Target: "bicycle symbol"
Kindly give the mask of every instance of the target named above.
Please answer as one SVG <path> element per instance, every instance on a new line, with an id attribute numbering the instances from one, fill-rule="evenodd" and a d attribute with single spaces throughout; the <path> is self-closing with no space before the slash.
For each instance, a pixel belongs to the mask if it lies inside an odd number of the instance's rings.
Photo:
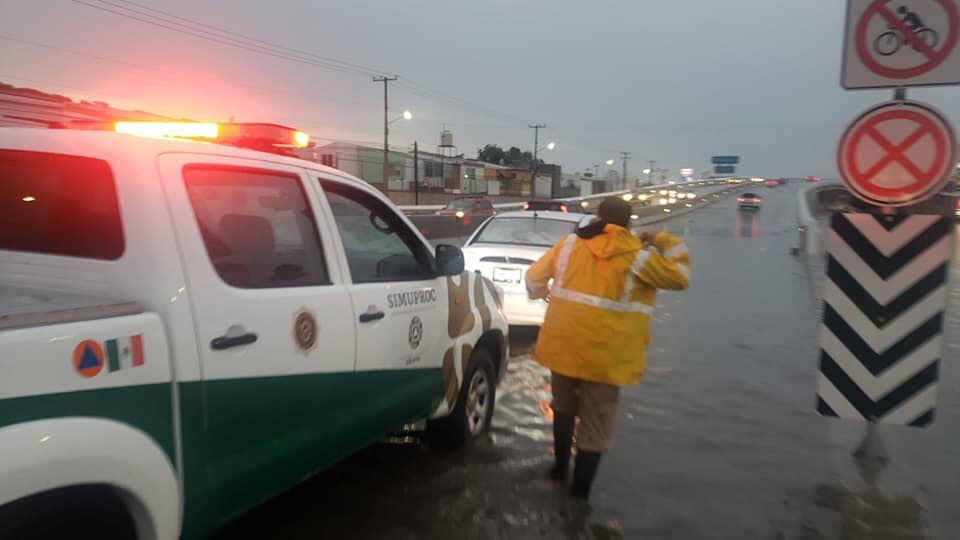
<path id="1" fill-rule="evenodd" d="M 935 48 L 940 40 L 936 31 L 928 27 L 922 22 L 917 14 L 904 7 L 900 7 L 897 12 L 902 15 L 904 26 L 912 31 L 906 35 L 896 26 L 891 24 L 886 31 L 882 33 L 874 40 L 873 48 L 876 53 L 882 56 L 891 56 L 904 47 L 911 45 L 916 51 L 925 53 Z"/>

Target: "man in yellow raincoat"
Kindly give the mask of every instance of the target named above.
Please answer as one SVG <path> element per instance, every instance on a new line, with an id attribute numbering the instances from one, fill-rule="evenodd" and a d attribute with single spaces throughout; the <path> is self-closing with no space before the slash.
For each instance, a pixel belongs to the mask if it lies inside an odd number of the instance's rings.
<path id="1" fill-rule="evenodd" d="M 681 240 L 665 232 L 643 234 L 638 238 L 629 231 L 630 207 L 623 199 L 612 197 L 601 202 L 596 220 L 564 238 L 528 269 L 526 283 L 530 298 L 546 298 L 550 302 L 539 335 L 534 354 L 537 361 L 551 370 L 553 394 L 555 462 L 549 476 L 556 481 L 566 480 L 576 419 L 581 417 L 577 435 L 577 455 L 571 494 L 587 498 L 602 454 L 611 444 L 620 386 L 640 383 L 644 365 L 644 351 L 650 341 L 649 328 L 657 289 L 687 289 L 690 277 L 688 250 Z"/>

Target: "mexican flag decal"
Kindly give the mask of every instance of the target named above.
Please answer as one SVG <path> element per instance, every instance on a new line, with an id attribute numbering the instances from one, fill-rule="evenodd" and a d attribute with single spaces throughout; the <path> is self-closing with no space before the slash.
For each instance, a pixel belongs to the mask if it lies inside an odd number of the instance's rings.
<path id="1" fill-rule="evenodd" d="M 126 338 L 110 339 L 105 342 L 105 348 L 107 356 L 109 372 L 114 372 L 119 370 L 143 365 L 145 361 L 143 351 L 142 335 L 137 334 Z"/>

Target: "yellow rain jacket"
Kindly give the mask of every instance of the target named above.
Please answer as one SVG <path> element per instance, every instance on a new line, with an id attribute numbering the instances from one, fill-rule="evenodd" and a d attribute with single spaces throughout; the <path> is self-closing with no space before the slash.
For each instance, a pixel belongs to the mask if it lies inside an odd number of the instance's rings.
<path id="1" fill-rule="evenodd" d="M 686 245 L 679 239 L 665 232 L 658 233 L 653 240 L 653 249 L 645 249 L 642 241 L 625 228 L 607 223 L 601 231 L 597 226 L 592 237 L 580 237 L 577 233 L 566 236 L 530 267 L 526 274 L 526 284 L 530 298 L 549 298 L 549 304 L 534 352 L 535 357 L 540 364 L 562 375 L 619 386 L 639 383 L 645 363 L 645 347 L 650 343 L 649 328 L 657 289 L 686 289 L 689 282 L 689 258 Z"/>

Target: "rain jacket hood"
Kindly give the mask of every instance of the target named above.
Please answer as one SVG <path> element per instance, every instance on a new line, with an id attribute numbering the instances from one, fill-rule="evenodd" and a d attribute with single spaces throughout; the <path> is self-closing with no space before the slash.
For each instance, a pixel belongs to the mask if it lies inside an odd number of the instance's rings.
<path id="1" fill-rule="evenodd" d="M 608 259 L 622 254 L 634 253 L 643 248 L 642 242 L 625 228 L 599 220 L 577 229 L 576 233 L 579 238 L 583 239 L 586 246 L 597 258 Z"/>
<path id="2" fill-rule="evenodd" d="M 525 276 L 530 298 L 549 298 L 549 304 L 534 352 L 537 361 L 553 371 L 571 377 L 619 386 L 639 383 L 644 367 L 644 350 L 649 341 L 649 326 L 657 289 L 685 289 L 689 282 L 689 255 L 682 241 L 664 232 L 657 234 L 649 249 L 625 227 L 596 221 L 565 237 L 529 268 Z"/>

